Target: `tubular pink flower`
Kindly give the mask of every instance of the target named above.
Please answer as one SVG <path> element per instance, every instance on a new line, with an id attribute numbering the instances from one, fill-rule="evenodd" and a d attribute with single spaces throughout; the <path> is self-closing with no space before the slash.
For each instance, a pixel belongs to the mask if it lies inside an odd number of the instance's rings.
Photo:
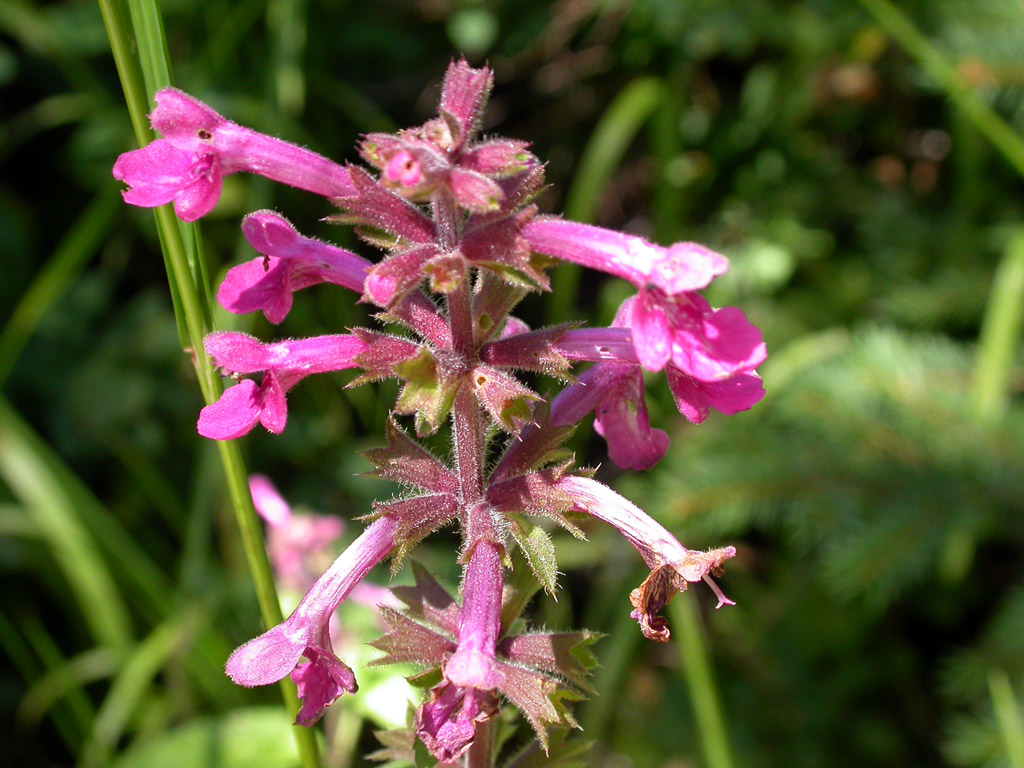
<path id="1" fill-rule="evenodd" d="M 749 409 L 764 396 L 763 384 L 756 372 L 740 372 L 719 380 L 703 381 L 696 379 L 669 363 L 664 369 L 678 409 L 689 421 L 699 424 L 706 419 L 711 408 L 725 414 L 732 414 Z M 554 346 L 555 350 L 569 360 L 588 361 L 607 361 L 622 364 L 637 365 L 637 355 L 632 342 L 632 332 L 625 328 L 600 328 L 596 329 L 571 329 L 562 334 Z M 624 304 L 615 321 L 625 323 L 629 321 L 630 299 Z M 576 407 L 571 413 L 582 416 L 589 408 L 581 412 Z M 571 419 L 570 415 L 559 419 Z"/>
<path id="2" fill-rule="evenodd" d="M 431 697 L 417 711 L 417 734 L 433 755 L 443 762 L 453 762 L 468 750 L 474 739 L 476 724 L 493 716 L 496 698 L 493 690 L 502 684 L 504 677 L 495 657 L 500 625 L 500 615 L 503 584 L 501 554 L 499 546 L 486 541 L 479 541 L 475 546 L 466 570 L 457 646 L 443 666 L 444 680 L 431 691 Z"/>
<path id="3" fill-rule="evenodd" d="M 307 593 L 296 609 L 284 622 L 236 649 L 226 663 L 226 673 L 237 684 L 249 687 L 272 684 L 289 674 L 297 685 L 302 705 L 295 724 L 307 726 L 315 724 L 329 705 L 344 693 L 356 691 L 358 687 L 351 669 L 337 658 L 333 651 L 328 628 L 330 619 L 337 607 L 370 570 L 387 556 L 393 548 L 397 523 L 386 515 L 371 524 L 336 560 Z"/>
<path id="4" fill-rule="evenodd" d="M 344 526 L 340 518 L 332 516 L 309 514 L 293 514 L 290 507 L 267 476 L 253 474 L 249 479 L 249 485 L 255 508 L 268 525 L 267 550 L 276 578 L 280 585 L 299 591 L 307 589 L 315 580 L 316 574 L 323 565 L 322 559 L 342 534 Z"/>
<path id="5" fill-rule="evenodd" d="M 373 266 L 371 262 L 348 251 L 299 234 L 285 218 L 271 211 L 257 211 L 243 219 L 242 228 L 248 243 L 263 256 L 232 268 L 227 273 L 217 293 L 218 302 L 231 313 L 241 314 L 261 310 L 269 322 L 276 324 L 281 322 L 291 309 L 293 292 L 320 283 L 331 283 L 361 293 L 367 271 Z"/>
<path id="6" fill-rule="evenodd" d="M 500 614 L 503 584 L 501 554 L 499 546 L 483 540 L 474 547 L 465 575 L 458 643 L 455 652 L 445 664 L 445 677 L 459 686 L 492 690 L 500 684 L 501 677 L 495 666 L 495 655 L 500 626 Z"/>
<path id="7" fill-rule="evenodd" d="M 367 349 L 365 342 L 355 335 L 345 334 L 265 344 L 246 334 L 234 332 L 219 332 L 208 335 L 204 341 L 205 349 L 214 359 L 216 365 L 229 375 L 265 372 L 261 386 L 248 379 L 227 389 L 216 403 L 203 407 L 196 427 L 202 436 L 217 440 L 234 439 L 247 433 L 259 422 L 269 431 L 278 434 L 283 431 L 287 418 L 286 392 L 303 378 L 312 374 L 343 370 L 356 366 L 355 358 Z"/>
<path id="8" fill-rule="evenodd" d="M 725 257 L 701 245 L 689 242 L 677 243 L 667 248 L 653 244 L 640 237 L 585 224 L 549 217 L 537 217 L 522 229 L 522 235 L 535 251 L 621 277 L 634 284 L 638 289 L 648 285 L 658 288 L 669 295 L 704 289 L 716 277 L 728 271 L 728 262 Z"/>
<path id="9" fill-rule="evenodd" d="M 150 115 L 151 126 L 165 137 L 145 147 L 121 155 L 113 167 L 113 176 L 131 187 L 123 193 L 127 203 L 144 207 L 152 207 L 173 201 L 177 215 L 185 221 L 194 221 L 209 213 L 219 199 L 223 176 L 242 171 L 253 173 L 330 198 L 353 194 L 354 189 L 347 169 L 311 151 L 248 129 L 227 120 L 195 98 L 176 89 L 168 88 L 155 94 L 156 107 Z"/>
<path id="10" fill-rule="evenodd" d="M 535 251 L 610 273 L 628 280 L 638 288 L 639 294 L 630 301 L 629 309 L 616 324 L 630 327 L 639 362 L 647 370 L 660 371 L 671 361 L 680 370 L 700 381 L 715 381 L 752 370 L 764 360 L 766 352 L 761 335 L 740 310 L 730 307 L 714 310 L 696 293 L 728 269 L 728 261 L 719 254 L 695 243 L 678 243 L 666 248 L 652 244 L 641 238 L 596 227 L 541 216 L 526 224 L 521 234 Z"/>
<path id="11" fill-rule="evenodd" d="M 589 478 L 565 476 L 556 483 L 556 487 L 570 495 L 574 510 L 591 515 L 616 527 L 639 552 L 651 571 L 647 579 L 631 593 L 630 600 L 635 609 L 631 615 L 639 621 L 644 637 L 661 642 L 667 641 L 670 635 L 663 617 L 656 615 L 672 598 L 676 592 L 684 591 L 690 582 L 705 581 L 719 600 L 716 608 L 735 604 L 725 596 L 710 575 L 720 569 L 723 562 L 737 554 L 732 546 L 705 552 L 691 551 L 682 546 L 666 529 L 629 501 L 608 487 Z"/>
<path id="12" fill-rule="evenodd" d="M 595 414 L 594 429 L 607 441 L 610 459 L 621 468 L 640 470 L 650 469 L 662 459 L 669 446 L 669 437 L 663 430 L 651 428 L 643 391 L 643 381 L 640 369 L 636 364 L 613 362 L 596 364 L 579 376 L 577 383 L 568 387 L 558 394 L 551 405 L 552 427 L 572 425 L 592 410 Z"/>

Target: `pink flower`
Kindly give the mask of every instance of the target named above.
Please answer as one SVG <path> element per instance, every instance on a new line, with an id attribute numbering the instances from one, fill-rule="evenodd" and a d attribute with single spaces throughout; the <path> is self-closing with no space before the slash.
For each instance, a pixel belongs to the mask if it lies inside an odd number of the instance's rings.
<path id="1" fill-rule="evenodd" d="M 644 288 L 632 299 L 624 319 L 633 332 L 633 341 L 641 365 L 648 370 L 661 370 L 670 362 L 682 372 L 700 381 L 713 382 L 751 371 L 766 358 L 766 349 L 759 330 L 749 323 L 741 310 L 730 306 L 714 311 L 702 296 L 691 292 L 670 296 L 657 288 Z"/>
<path id="2" fill-rule="evenodd" d="M 725 596 L 709 574 L 717 572 L 724 561 L 736 555 L 735 547 L 727 547 L 706 552 L 691 551 L 682 546 L 666 529 L 629 501 L 606 486 L 589 478 L 565 476 L 555 486 L 572 497 L 574 510 L 591 515 L 616 527 L 639 552 L 651 570 L 650 576 L 629 596 L 634 609 L 631 615 L 637 619 L 646 638 L 665 643 L 670 635 L 664 618 L 657 615 L 676 593 L 687 589 L 688 583 L 702 581 L 708 584 L 718 599 L 718 607 L 735 604 Z"/>
<path id="3" fill-rule="evenodd" d="M 237 684 L 249 687 L 272 684 L 289 674 L 298 687 L 302 706 L 296 720 L 297 724 L 307 726 L 315 724 L 329 705 L 344 693 L 358 690 L 354 674 L 334 653 L 329 632 L 329 622 L 338 605 L 369 572 L 372 568 L 386 557 L 393 548 L 397 525 L 392 518 L 385 516 L 372 523 L 337 559 L 312 587 L 287 620 L 235 650 L 226 663 L 226 673 Z"/>
<path id="4" fill-rule="evenodd" d="M 329 562 L 331 555 L 330 550 L 342 534 L 344 526 L 340 518 L 332 516 L 294 513 L 268 477 L 261 475 L 252 475 L 249 479 L 250 490 L 256 510 L 266 522 L 268 527 L 267 548 L 276 579 L 281 586 L 298 591 L 305 591 L 315 580 L 316 575 L 326 563 L 321 563 L 326 555 Z"/>
<path id="5" fill-rule="evenodd" d="M 227 120 L 195 98 L 175 89 L 167 88 L 155 94 L 156 107 L 150 115 L 151 125 L 165 137 L 139 149 L 122 154 L 114 165 L 113 176 L 131 187 L 123 193 L 127 203 L 144 207 L 152 207 L 172 202 L 178 216 L 185 221 L 195 221 L 210 212 L 220 197 L 223 176 L 240 171 L 250 172 L 330 198 L 353 193 L 354 189 L 347 169 L 313 152 L 240 126 Z"/>
<path id="6" fill-rule="evenodd" d="M 300 235 L 286 219 L 271 211 L 258 211 L 245 217 L 241 228 L 251 246 L 263 256 L 229 269 L 216 296 L 220 304 L 231 313 L 241 314 L 261 310 L 269 322 L 279 324 L 291 309 L 293 292 L 320 283 L 331 283 L 361 293 L 367 270 L 373 267 L 372 263 L 346 250 Z"/>
<path id="7" fill-rule="evenodd" d="M 640 364 L 647 370 L 660 371 L 671 361 L 679 370 L 700 381 L 710 382 L 751 371 L 764 360 L 766 353 L 761 334 L 738 309 L 730 307 L 714 310 L 696 292 L 729 269 L 726 258 L 696 243 L 678 243 L 666 248 L 649 243 L 641 238 L 588 225 L 548 218 L 538 218 L 528 223 L 521 233 L 534 250 L 625 278 L 640 290 L 625 314 L 619 310 L 624 322 L 615 322 L 633 329 L 633 341 Z"/>
<path id="8" fill-rule="evenodd" d="M 260 386 L 249 378 L 225 390 L 218 402 L 202 408 L 197 425 L 199 433 L 205 437 L 220 440 L 233 439 L 248 433 L 258 422 L 275 435 L 283 432 L 287 418 L 286 391 L 310 374 L 343 370 L 356 366 L 355 358 L 366 349 L 366 345 L 358 336 L 346 334 L 265 344 L 248 335 L 234 332 L 219 332 L 208 335 L 204 341 L 205 350 L 214 358 L 215 364 L 228 374 L 265 372 Z"/>
<path id="9" fill-rule="evenodd" d="M 475 545 L 466 571 L 457 647 L 443 666 L 444 680 L 431 691 L 430 698 L 418 710 L 416 718 L 417 734 L 433 755 L 444 763 L 454 762 L 471 747 L 477 724 L 490 718 L 496 712 L 496 697 L 494 690 L 502 684 L 504 677 L 496 660 L 503 584 L 501 554 L 499 546 L 481 540 Z"/>
<path id="10" fill-rule="evenodd" d="M 639 470 L 649 469 L 659 462 L 668 449 L 670 441 L 665 431 L 651 428 L 643 391 L 643 381 L 640 368 L 634 364 L 615 362 L 597 363 L 578 377 L 578 383 L 566 388 L 553 399 L 551 410 L 551 423 L 553 427 L 564 426 L 576 423 L 588 412 L 595 411 L 594 429 L 607 441 L 610 459 L 621 468 Z"/>

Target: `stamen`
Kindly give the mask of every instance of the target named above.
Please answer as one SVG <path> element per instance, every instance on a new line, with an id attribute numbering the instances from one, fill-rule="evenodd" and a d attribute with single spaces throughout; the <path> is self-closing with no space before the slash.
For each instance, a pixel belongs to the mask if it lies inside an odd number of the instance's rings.
<path id="1" fill-rule="evenodd" d="M 716 610 L 720 608 L 724 605 L 735 605 L 736 603 L 727 597 L 725 595 L 720 588 L 711 577 L 705 574 L 702 578 L 708 585 L 718 599 L 718 603 L 716 606 Z"/>

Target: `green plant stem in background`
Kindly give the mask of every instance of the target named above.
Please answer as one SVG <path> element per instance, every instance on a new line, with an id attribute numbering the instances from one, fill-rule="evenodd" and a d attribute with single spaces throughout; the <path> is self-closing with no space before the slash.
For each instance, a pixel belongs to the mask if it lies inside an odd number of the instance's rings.
<path id="1" fill-rule="evenodd" d="M 208 359 L 201 353 L 203 337 L 211 330 L 202 298 L 210 296 L 201 257 L 194 259 L 191 269 L 182 230 L 169 205 L 155 209 L 156 220 L 173 294 L 177 297 L 174 307 L 180 330 L 183 324 L 187 341 L 186 351 L 191 353 L 201 391 L 207 404 L 215 402 L 221 393 L 221 386 Z M 264 623 L 268 627 L 278 624 L 283 618 L 261 532 L 248 488 L 248 476 L 239 446 L 233 441 L 217 443 L 228 489 Z M 100 6 L 138 143 L 144 147 L 151 139 L 146 116 L 149 103 L 137 62 L 131 54 L 132 40 L 116 0 L 99 0 Z M 135 35 L 140 57 L 153 80 L 167 78 L 168 82 L 153 85 L 169 85 L 169 67 L 155 63 L 162 57 L 166 63 L 166 44 L 156 8 L 150 0 L 136 0 L 133 18 L 145 22 L 143 29 Z M 303 766 L 307 768 L 317 768 L 320 763 L 314 730 L 298 727 L 294 731 Z M 286 679 L 281 685 L 286 707 L 292 712 L 297 711 L 298 703 L 294 686 Z"/>
<path id="2" fill-rule="evenodd" d="M 1009 764 L 1014 768 L 1024 768 L 1024 730 L 1016 698 L 1006 672 L 999 667 L 990 671 L 988 678 L 988 685 L 993 707 L 999 726 Z"/>
<path id="3" fill-rule="evenodd" d="M 719 700 L 703 628 L 696 601 L 692 596 L 684 594 L 677 597 L 669 606 L 671 621 L 676 633 L 682 668 L 694 710 L 695 719 L 707 768 L 733 768 L 733 761 L 723 714 Z"/>
<path id="4" fill-rule="evenodd" d="M 887 0 L 860 0 L 861 4 L 896 41 L 912 56 L 916 59 L 922 68 L 945 91 L 947 96 L 964 112 L 978 129 L 1019 173 L 1024 177 L 1024 141 L 970 86 L 960 74 L 897 7 Z"/>
<path id="5" fill-rule="evenodd" d="M 76 511 L 76 499 L 67 487 L 53 480 L 52 469 L 38 440 L 4 400 L 0 397 L 0 476 L 24 507 L 38 527 L 69 587 L 97 644 L 108 648 L 120 655 L 126 653 L 133 640 L 133 630 L 129 611 L 101 553 Z"/>
<path id="6" fill-rule="evenodd" d="M 1012 238 L 1005 251 L 990 293 L 983 326 L 976 368 L 975 402 L 978 418 L 991 419 L 1003 411 L 1007 401 L 1008 382 L 1014 353 L 1020 339 L 1022 302 L 1024 298 L 1024 240 L 1018 235 Z M 861 4 L 904 49 L 917 60 L 924 71 L 936 81 L 950 99 L 1020 175 L 1024 178 L 1024 139 L 973 90 L 960 74 L 896 6 L 887 0 L 860 0 Z"/>
<path id="7" fill-rule="evenodd" d="M 974 396 L 976 414 L 980 419 L 988 421 L 996 419 L 1005 412 L 1009 401 L 1008 386 L 1024 320 L 1024 229 L 1011 234 L 994 277 L 981 329 L 975 368 Z"/>
<path id="8" fill-rule="evenodd" d="M 97 195 L 83 213 L 79 216 L 21 298 L 0 334 L 0 388 L 4 384 L 29 339 L 55 303 L 79 274 L 87 261 L 96 251 L 108 234 L 121 204 L 111 185 L 109 192 L 105 190 Z"/>
<path id="9" fill-rule="evenodd" d="M 582 153 L 578 169 L 566 197 L 565 218 L 586 223 L 594 221 L 603 192 L 634 138 L 664 96 L 662 80 L 651 77 L 642 77 L 634 80 L 621 90 L 602 116 Z M 560 322 L 568 320 L 577 306 L 581 268 L 571 265 L 561 267 L 552 274 L 552 291 L 548 302 L 549 322 Z"/>

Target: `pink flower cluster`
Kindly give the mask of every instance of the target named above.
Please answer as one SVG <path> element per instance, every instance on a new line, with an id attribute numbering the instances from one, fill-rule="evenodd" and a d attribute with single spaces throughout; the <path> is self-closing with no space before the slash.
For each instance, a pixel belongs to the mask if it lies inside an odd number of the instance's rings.
<path id="1" fill-rule="evenodd" d="M 259 210 L 243 219 L 242 230 L 258 256 L 229 270 L 216 296 L 231 313 L 261 312 L 274 325 L 287 318 L 295 292 L 318 283 L 342 286 L 381 308 L 400 333 L 358 328 L 340 334 L 267 343 L 237 332 L 210 333 L 204 350 L 234 383 L 199 414 L 198 433 L 218 441 L 242 437 L 257 424 L 276 434 L 287 426 L 287 393 L 306 376 L 357 369 L 358 382 L 394 377 L 402 385 L 387 430 L 387 446 L 367 452 L 376 475 L 414 489 L 401 498 L 374 504 L 368 527 L 314 583 L 288 620 L 237 649 L 227 662 L 227 674 L 242 686 L 266 685 L 291 675 L 303 700 L 298 723 L 311 726 L 337 697 L 356 689 L 355 673 L 335 655 L 328 626 L 336 607 L 388 555 L 398 560 L 435 529 L 456 521 L 462 532 L 463 582 L 459 601 L 418 570 L 416 587 L 395 589 L 407 610 L 384 609 L 389 631 L 377 644 L 389 661 L 410 661 L 441 673 L 416 715 L 414 733 L 439 760 L 450 763 L 472 749 L 478 729 L 494 717 L 501 694 L 519 709 L 543 742 L 550 726 L 574 724 L 564 702 L 587 690 L 577 646 L 592 639 L 588 634 L 512 633 L 515 616 L 503 615 L 504 570 L 517 549 L 544 588 L 554 589 L 556 571 L 545 532 L 528 518 L 543 516 L 579 534 L 569 514 L 589 515 L 617 527 L 642 555 L 652 573 L 629 597 L 643 635 L 664 642 L 670 634 L 658 611 L 691 582 L 706 582 L 722 604 L 731 604 L 710 578 L 736 550 L 690 551 L 640 509 L 566 460 L 562 446 L 575 424 L 591 414 L 615 464 L 632 469 L 649 469 L 665 455 L 670 436 L 649 423 L 642 372 L 664 372 L 680 413 L 697 424 L 712 410 L 732 414 L 752 407 L 764 394 L 756 369 L 767 353 L 760 333 L 736 307 L 712 308 L 699 292 L 729 268 L 725 257 L 693 242 L 661 247 L 635 236 L 539 214 L 533 200 L 543 186 L 543 167 L 524 142 L 477 135 L 493 75 L 456 61 L 445 76 L 437 117 L 396 134 L 369 134 L 359 152 L 372 169 L 334 163 L 312 152 L 234 124 L 192 97 L 175 90 L 160 91 L 150 121 L 164 137 L 117 160 L 113 174 L 128 185 L 125 201 L 142 207 L 172 203 L 181 219 L 195 221 L 215 207 L 224 175 L 244 170 L 319 194 L 341 210 L 329 219 L 353 226 L 384 255 L 375 261 L 304 235 L 277 213 Z M 560 327 L 532 330 L 510 313 L 527 292 L 551 290 L 546 271 L 552 260 L 570 262 L 625 279 L 636 288 L 609 328 Z M 432 455 L 418 440 L 451 423 L 454 454 L 447 462 Z M 518 379 L 517 371 L 534 371 L 571 383 L 548 399 Z M 277 550 L 279 571 L 297 570 L 293 542 Z M 411 416 L 415 438 L 398 426 L 403 416 Z"/>

